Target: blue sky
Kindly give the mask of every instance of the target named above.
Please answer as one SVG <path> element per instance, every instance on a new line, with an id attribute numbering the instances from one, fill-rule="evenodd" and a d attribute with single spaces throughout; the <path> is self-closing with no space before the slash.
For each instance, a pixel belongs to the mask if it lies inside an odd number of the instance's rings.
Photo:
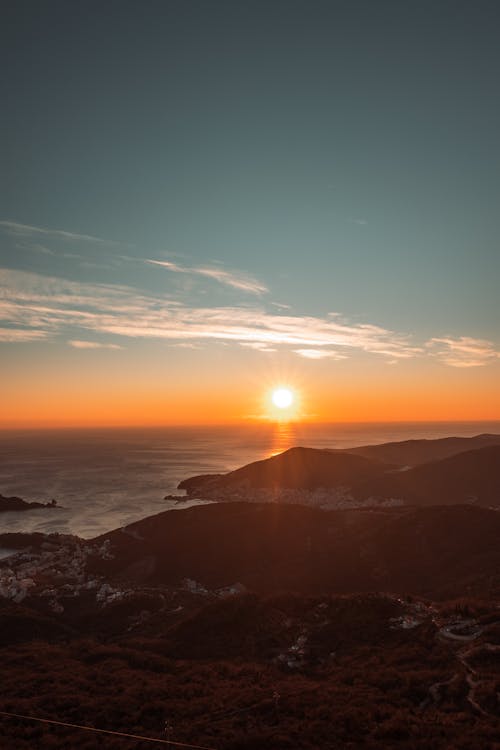
<path id="1" fill-rule="evenodd" d="M 227 342 L 237 355 L 243 344 L 261 355 L 284 351 L 326 366 L 367 352 L 393 363 L 402 359 L 431 358 L 445 367 L 498 367 L 500 254 L 498 244 L 500 95 L 500 12 L 496 2 L 280 2 L 192 2 L 20 2 L 8 6 L 2 36 L 3 104 L 0 239 L 3 350 L 25 366 L 29 343 L 59 348 L 62 358 L 73 341 L 131 349 L 141 339 L 203 347 L 202 364 L 210 342 Z M 51 297 L 55 301 L 53 313 L 39 311 Z"/>

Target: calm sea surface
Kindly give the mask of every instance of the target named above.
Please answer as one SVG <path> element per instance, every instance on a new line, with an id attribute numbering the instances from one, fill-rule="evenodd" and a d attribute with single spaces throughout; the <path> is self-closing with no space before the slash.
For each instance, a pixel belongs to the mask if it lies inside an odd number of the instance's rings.
<path id="1" fill-rule="evenodd" d="M 54 497 L 62 508 L 0 514 L 0 531 L 34 531 L 72 533 L 89 538 L 155 513 L 176 507 L 175 502 L 163 500 L 165 494 L 174 493 L 180 480 L 199 473 L 225 472 L 297 445 L 316 447 L 346 447 L 417 438 L 434 438 L 452 435 L 469 436 L 485 432 L 500 433 L 500 422 L 464 423 L 447 423 L 279 425 L 266 424 L 240 427 L 154 428 L 0 432 L 0 495 L 16 495 L 30 501 L 48 501 Z"/>

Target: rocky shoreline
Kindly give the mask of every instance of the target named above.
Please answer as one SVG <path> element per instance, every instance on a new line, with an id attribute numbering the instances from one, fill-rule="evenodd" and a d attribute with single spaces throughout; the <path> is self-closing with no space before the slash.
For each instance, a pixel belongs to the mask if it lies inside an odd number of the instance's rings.
<path id="1" fill-rule="evenodd" d="M 11 512 L 26 511 L 43 508 L 48 509 L 58 508 L 57 501 L 53 499 L 46 503 L 34 502 L 29 502 L 17 496 L 7 497 L 0 494 L 0 512 Z"/>

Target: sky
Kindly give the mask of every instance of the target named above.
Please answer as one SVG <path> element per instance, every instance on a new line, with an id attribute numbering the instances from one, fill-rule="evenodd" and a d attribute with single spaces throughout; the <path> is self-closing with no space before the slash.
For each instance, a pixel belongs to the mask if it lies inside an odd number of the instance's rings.
<path id="1" fill-rule="evenodd" d="M 500 9 L 496 1 L 247 0 L 113 0 L 79 3 L 10 1 L 3 15 L 0 44 L 3 112 L 0 145 L 0 427 L 222 423 L 275 417 L 268 397 L 274 387 L 289 386 L 295 394 L 293 417 L 310 421 L 500 420 L 499 200 L 500 196 Z"/>

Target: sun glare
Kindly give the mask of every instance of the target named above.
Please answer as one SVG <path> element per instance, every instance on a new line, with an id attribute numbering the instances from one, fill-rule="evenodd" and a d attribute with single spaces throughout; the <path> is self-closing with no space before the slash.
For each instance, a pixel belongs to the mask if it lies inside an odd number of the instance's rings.
<path id="1" fill-rule="evenodd" d="M 272 398 L 273 404 L 277 407 L 281 409 L 285 409 L 291 406 L 293 402 L 294 398 L 293 394 L 291 390 L 287 388 L 279 388 L 274 390 L 272 394 Z"/>

